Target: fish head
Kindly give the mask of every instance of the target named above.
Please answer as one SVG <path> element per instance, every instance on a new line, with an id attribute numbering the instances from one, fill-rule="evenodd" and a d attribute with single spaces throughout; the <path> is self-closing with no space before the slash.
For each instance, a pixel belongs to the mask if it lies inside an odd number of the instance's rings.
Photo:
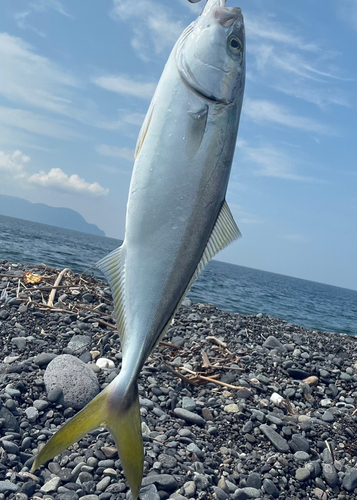
<path id="1" fill-rule="evenodd" d="M 209 101 L 225 104 L 233 103 L 243 97 L 245 78 L 245 34 L 243 16 L 240 7 L 225 8 L 225 0 L 208 0 L 206 5 L 198 19 L 185 30 L 178 41 L 176 48 L 176 62 L 179 73 L 184 81 L 193 91 Z"/>

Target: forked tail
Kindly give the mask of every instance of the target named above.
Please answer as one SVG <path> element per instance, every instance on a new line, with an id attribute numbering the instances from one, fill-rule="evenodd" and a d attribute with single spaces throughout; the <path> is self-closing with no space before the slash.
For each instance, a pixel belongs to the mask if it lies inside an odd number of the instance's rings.
<path id="1" fill-rule="evenodd" d="M 53 436 L 37 456 L 32 467 L 32 471 L 52 458 L 80 439 L 89 432 L 104 425 L 110 431 L 115 440 L 122 466 L 134 499 L 138 496 L 141 486 L 143 470 L 143 446 L 137 384 L 133 384 L 130 390 L 125 386 L 125 391 L 121 391 L 120 376 L 116 379 Z"/>

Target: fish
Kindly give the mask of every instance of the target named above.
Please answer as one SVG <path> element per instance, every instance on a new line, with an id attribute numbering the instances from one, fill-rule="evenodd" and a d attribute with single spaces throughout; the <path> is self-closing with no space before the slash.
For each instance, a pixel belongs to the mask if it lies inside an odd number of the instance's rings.
<path id="1" fill-rule="evenodd" d="M 201 271 L 216 253 L 241 236 L 225 198 L 235 147 L 244 93 L 245 77 L 245 33 L 242 11 L 237 7 L 225 7 L 225 0 L 208 0 L 198 18 L 185 29 L 172 50 L 159 81 L 138 137 L 127 205 L 125 235 L 122 245 L 96 264 L 110 284 L 122 350 L 122 364 L 120 373 L 107 387 L 53 436 L 36 457 L 32 470 L 43 464 L 94 429 L 105 426 L 114 437 L 122 467 L 134 499 L 138 497 L 142 481 L 144 457 L 137 378 L 146 360 L 165 333 L 185 295 Z"/>

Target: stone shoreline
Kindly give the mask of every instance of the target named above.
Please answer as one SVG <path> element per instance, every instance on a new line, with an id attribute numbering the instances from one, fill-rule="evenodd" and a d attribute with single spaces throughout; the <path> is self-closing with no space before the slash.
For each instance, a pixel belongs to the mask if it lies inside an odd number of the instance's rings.
<path id="1" fill-rule="evenodd" d="M 145 451 L 144 477 L 140 500 L 231 499 L 243 500 L 249 498 L 294 500 L 307 498 L 345 500 L 357 498 L 357 344 L 353 337 L 313 331 L 264 315 L 246 316 L 224 312 L 206 304 L 192 304 L 186 299 L 176 315 L 174 323 L 145 365 L 138 380 Z M 104 428 L 94 431 L 33 474 L 29 472 L 37 451 L 60 426 L 118 374 L 121 362 L 120 341 L 112 316 L 111 296 L 107 283 L 87 275 L 65 274 L 58 285 L 52 308 L 47 305 L 59 271 L 45 266 L 23 265 L 0 261 L 0 499 L 26 500 L 33 498 L 68 500 L 111 500 L 131 498 L 112 438 Z"/>

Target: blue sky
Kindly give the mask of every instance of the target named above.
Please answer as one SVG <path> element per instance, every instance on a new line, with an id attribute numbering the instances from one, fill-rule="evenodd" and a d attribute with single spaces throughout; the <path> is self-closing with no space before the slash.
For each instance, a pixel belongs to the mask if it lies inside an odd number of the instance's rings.
<path id="1" fill-rule="evenodd" d="M 219 260 L 349 288 L 357 289 L 357 171 L 356 64 L 357 0 L 344 0 L 287 2 L 279 0 L 228 0 L 227 6 L 240 5 L 246 22 L 247 70 L 246 89 L 238 140 L 227 198 L 243 237 L 219 254 Z M 204 3 L 192 5 L 185 0 L 89 0 L 78 2 L 66 0 L 1 0 L 0 12 L 0 192 L 53 205 L 73 208 L 112 237 L 123 238 L 126 201 L 133 161 L 133 151 L 140 126 L 169 53 L 179 34 L 197 15 Z"/>

